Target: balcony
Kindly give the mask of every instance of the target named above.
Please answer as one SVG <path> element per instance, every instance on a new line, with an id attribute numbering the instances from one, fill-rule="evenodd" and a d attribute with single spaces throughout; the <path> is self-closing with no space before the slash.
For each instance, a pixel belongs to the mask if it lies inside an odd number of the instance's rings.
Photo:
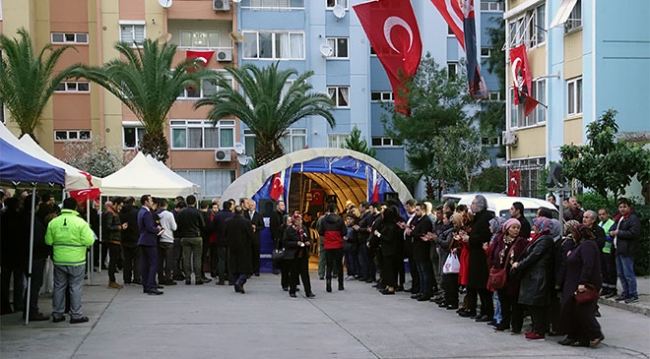
<path id="1" fill-rule="evenodd" d="M 177 54 L 178 60 L 185 57 L 184 51 L 189 50 L 211 50 L 216 52 L 208 64 L 208 67 L 220 67 L 213 64 L 217 63 L 228 64 L 233 63 L 236 52 L 234 48 L 234 44 L 229 35 L 232 30 L 232 21 L 214 21 L 168 20 L 168 32 L 172 35 L 170 43 L 178 46 L 179 54 Z"/>
<path id="2" fill-rule="evenodd" d="M 234 7 L 231 6 L 228 11 L 215 11 L 213 8 L 213 0 L 174 0 L 173 4 L 168 10 L 167 19 L 180 20 L 191 20 L 195 22 L 197 20 L 222 20 L 231 21 L 235 12 Z"/>

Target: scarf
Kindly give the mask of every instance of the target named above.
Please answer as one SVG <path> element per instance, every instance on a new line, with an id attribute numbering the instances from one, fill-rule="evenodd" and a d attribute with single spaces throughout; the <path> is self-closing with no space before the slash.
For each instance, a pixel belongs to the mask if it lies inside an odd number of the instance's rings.
<path id="1" fill-rule="evenodd" d="M 537 230 L 535 234 L 534 234 L 532 238 L 531 243 L 534 242 L 542 236 L 548 234 L 550 234 L 551 228 L 552 230 L 553 225 L 548 218 L 544 217 L 537 217 L 533 219 L 534 226 L 538 229 Z"/>
<path id="2" fill-rule="evenodd" d="M 629 210 L 625 215 L 621 215 L 619 212 L 613 219 L 614 222 L 618 222 L 621 218 L 626 219 L 631 215 L 632 211 L 633 210 Z"/>

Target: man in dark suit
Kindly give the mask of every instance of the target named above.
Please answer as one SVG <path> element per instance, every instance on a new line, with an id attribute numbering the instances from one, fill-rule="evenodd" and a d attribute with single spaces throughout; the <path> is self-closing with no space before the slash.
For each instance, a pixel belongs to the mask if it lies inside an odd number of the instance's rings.
<path id="1" fill-rule="evenodd" d="M 132 197 L 127 197 L 119 214 L 121 223 L 128 223 L 127 228 L 121 232 L 121 243 L 124 260 L 123 278 L 124 284 L 141 284 L 141 249 L 138 245 L 139 232 L 137 219 L 138 215 L 138 210 L 135 206 L 135 199 Z"/>
<path id="2" fill-rule="evenodd" d="M 260 213 L 256 211 L 256 202 L 252 200 L 248 200 L 248 209 L 243 209 L 244 213 L 243 217 L 251 222 L 252 227 L 253 237 L 251 244 L 251 252 L 252 260 L 253 272 L 255 276 L 260 276 L 260 235 L 261 231 L 265 228 L 263 217 Z"/>
<path id="3" fill-rule="evenodd" d="M 142 251 L 142 263 L 141 272 L 142 276 L 143 292 L 152 295 L 160 295 L 164 293 L 158 290 L 155 281 L 158 263 L 157 253 L 158 241 L 158 234 L 162 232 L 162 227 L 156 226 L 152 211 L 154 204 L 151 195 L 142 195 L 141 200 L 142 206 L 137 216 L 137 222 L 140 235 L 138 239 L 138 244 Z"/>
<path id="4" fill-rule="evenodd" d="M 244 209 L 240 206 L 235 206 L 234 215 L 224 221 L 224 235 L 228 239 L 229 261 L 229 269 L 230 277 L 235 279 L 234 288 L 236 292 L 245 294 L 244 285 L 247 280 L 247 276 L 251 274 L 253 270 L 251 255 L 251 245 L 254 235 L 250 220 L 247 219 L 242 216 Z"/>
<path id="5" fill-rule="evenodd" d="M 219 280 L 216 285 L 225 285 L 228 253 L 228 239 L 225 233 L 225 221 L 233 216 L 233 213 L 231 212 L 232 202 L 228 201 L 223 201 L 223 210 L 218 212 L 214 217 L 212 223 L 213 228 L 216 230 L 217 234 L 216 241 L 218 261 L 217 265 L 217 269 Z"/>

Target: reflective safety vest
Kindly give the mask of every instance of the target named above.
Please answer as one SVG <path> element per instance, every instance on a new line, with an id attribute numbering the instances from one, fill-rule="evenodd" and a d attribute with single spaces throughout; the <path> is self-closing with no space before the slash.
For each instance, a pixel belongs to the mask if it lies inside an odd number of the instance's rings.
<path id="1" fill-rule="evenodd" d="M 94 244 L 94 235 L 88 223 L 79 217 L 79 213 L 73 210 L 66 209 L 62 209 L 61 215 L 53 219 L 48 225 L 45 237 L 45 243 L 53 247 L 53 264 L 59 266 L 78 266 L 85 265 L 86 261 L 86 248 Z"/>
<path id="2" fill-rule="evenodd" d="M 611 249 L 613 244 L 613 240 L 609 233 L 610 229 L 614 223 L 613 219 L 609 219 L 605 222 L 600 221 L 599 226 L 604 229 L 606 236 L 606 241 L 604 246 L 602 250 L 603 253 L 607 253 L 607 254 L 611 253 Z"/>

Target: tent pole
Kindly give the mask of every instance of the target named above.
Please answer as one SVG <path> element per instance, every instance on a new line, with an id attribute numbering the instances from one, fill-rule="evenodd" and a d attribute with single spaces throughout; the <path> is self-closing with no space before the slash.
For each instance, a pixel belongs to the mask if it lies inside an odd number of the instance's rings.
<path id="1" fill-rule="evenodd" d="M 93 244 L 90 248 L 90 263 L 88 271 L 88 284 L 92 284 L 93 275 L 94 261 L 94 242 Z M 87 222 L 89 226 L 91 226 L 90 211 L 90 198 L 87 198 L 86 208 Z"/>
<path id="2" fill-rule="evenodd" d="M 100 194 L 99 201 L 100 205 L 99 216 L 99 236 L 98 234 L 99 240 L 99 259 L 98 273 L 101 273 L 103 264 L 102 259 L 102 221 L 103 223 L 102 218 L 103 213 L 102 208 L 102 197 Z"/>
<path id="3" fill-rule="evenodd" d="M 25 325 L 29 324 L 30 311 L 31 287 L 32 280 L 33 260 L 33 255 L 35 224 L 36 187 L 34 186 L 32 189 L 31 207 L 30 224 L 30 236 L 29 259 L 27 277 L 27 294 L 25 306 Z"/>

